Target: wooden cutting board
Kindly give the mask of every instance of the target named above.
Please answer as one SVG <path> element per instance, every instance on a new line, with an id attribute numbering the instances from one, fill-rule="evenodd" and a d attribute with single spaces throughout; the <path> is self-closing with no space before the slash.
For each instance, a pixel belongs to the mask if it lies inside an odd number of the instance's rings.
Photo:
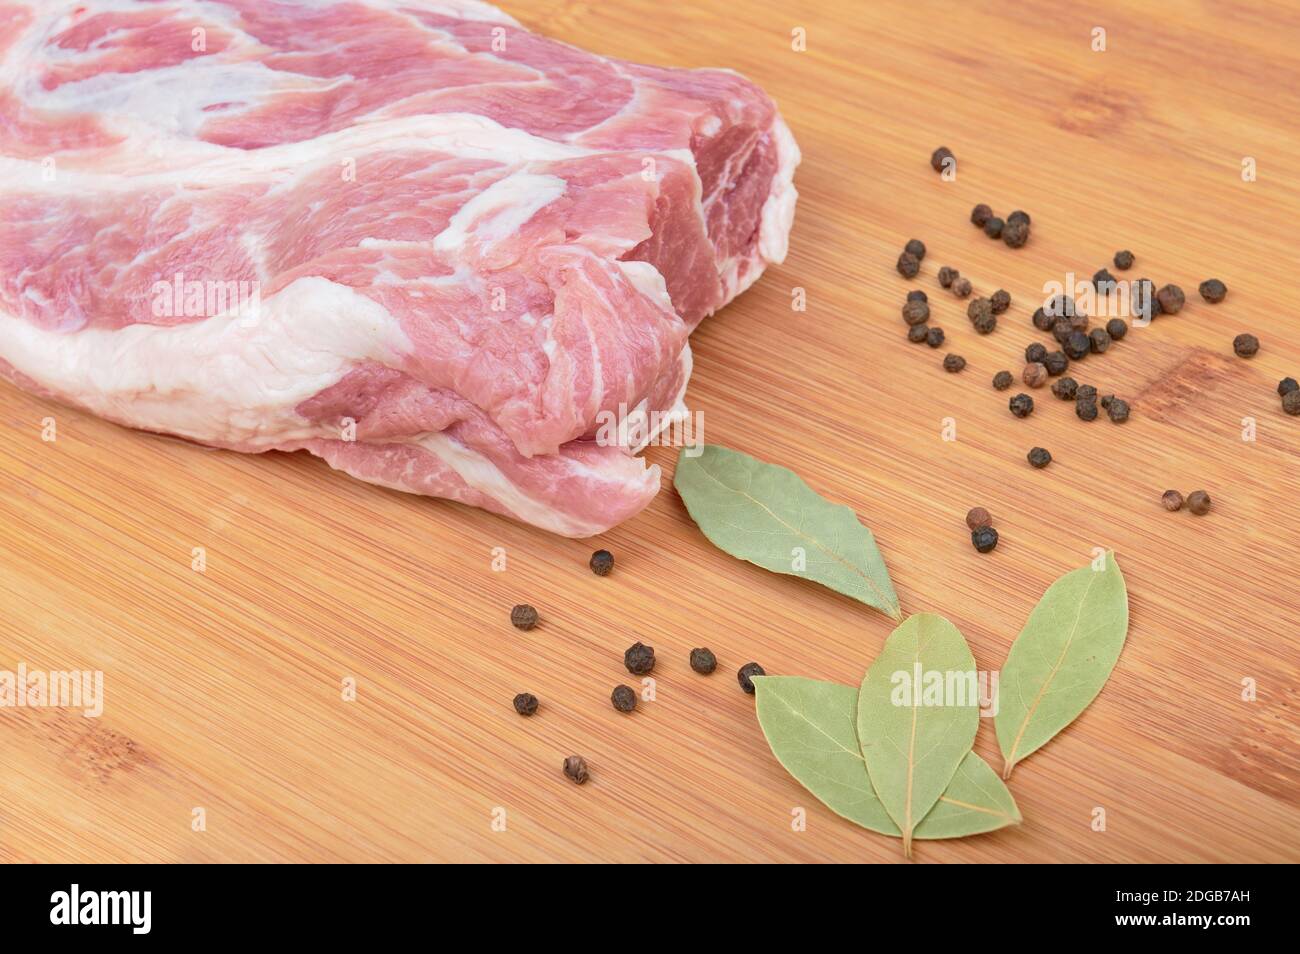
<path id="1" fill-rule="evenodd" d="M 790 258 L 697 332 L 690 403 L 705 416 L 705 438 L 792 467 L 827 497 L 850 504 L 875 532 L 907 611 L 941 611 L 963 630 L 981 668 L 996 669 L 1042 589 L 1101 546 L 1115 548 L 1129 584 L 1133 620 L 1126 648 L 1103 694 L 1078 721 L 1017 769 L 1011 785 L 1025 824 L 987 836 L 917 846 L 917 861 L 1300 861 L 1297 599 L 1300 420 L 1281 413 L 1276 382 L 1300 371 L 1300 292 L 1291 245 L 1300 205 L 1294 157 L 1300 153 L 1300 10 L 1263 2 L 1086 4 L 690 2 L 505 2 L 527 26 L 605 54 L 673 66 L 732 66 L 776 97 L 804 152 Z M 773 759 L 733 673 L 751 659 L 770 671 L 856 683 L 891 629 L 886 617 L 805 581 L 771 575 L 711 548 L 670 488 L 675 451 L 651 449 L 666 488 L 646 513 L 595 541 L 563 540 L 483 513 L 356 483 L 304 455 L 238 456 L 126 430 L 0 386 L 0 668 L 102 669 L 106 703 L 101 719 L 54 709 L 0 709 L 0 858 L 16 861 L 634 860 L 899 861 L 899 843 L 847 824 L 806 793 Z M 1131 422 L 1085 424 L 1043 390 L 1032 418 L 1015 420 L 989 381 L 1000 368 L 1018 372 L 1044 282 L 1093 273 L 1125 246 L 1138 255 L 1133 273 L 1187 289 L 1189 305 L 1076 368 L 1076 376 L 1132 401 Z M 1005 287 L 1015 300 L 994 334 L 979 338 L 934 275 L 941 264 L 957 266 L 983 294 Z M 609 706 L 625 647 L 639 638 L 658 650 L 657 697 L 629 718 Z M 1032 241 L 1018 252 L 984 238 L 966 219 L 979 201 L 1033 215 Z M 948 348 L 907 344 L 898 308 L 910 287 L 926 289 Z M 992 510 L 1002 541 L 989 556 L 973 551 L 962 517 L 976 503 Z M 1215 510 L 1203 518 L 1160 508 L 1168 488 L 1209 490 Z M 922 277 L 908 284 L 892 268 L 909 237 L 928 243 Z M 544 623 L 526 635 L 508 625 L 511 604 L 537 605 Z M 958 155 L 957 181 L 942 182 L 927 158 L 942 143 Z M 688 670 L 688 650 L 708 644 L 722 665 L 707 679 Z M 579 789 L 559 773 L 571 752 L 588 759 L 592 780 Z M 596 579 L 585 565 L 597 544 L 617 554 L 614 575 Z M 1232 289 L 1222 306 L 1203 304 L 1194 289 L 1213 275 Z M 1249 330 L 1264 343 L 1255 360 L 1234 358 L 1231 340 Z M 510 706 L 520 690 L 540 696 L 541 712 L 525 721 Z M 1047 471 L 1030 470 L 1024 454 L 1038 444 L 1055 454 Z M 992 725 L 985 722 L 975 748 L 1000 766 Z M 959 376 L 939 369 L 946 349 L 970 362 Z M 792 29 L 806 30 L 807 51 L 791 50 Z M 807 311 L 791 310 L 793 288 L 806 290 Z M 1106 51 L 1092 50 L 1093 28 L 1106 29 Z M 57 441 L 42 441 L 44 418 L 56 420 Z"/>

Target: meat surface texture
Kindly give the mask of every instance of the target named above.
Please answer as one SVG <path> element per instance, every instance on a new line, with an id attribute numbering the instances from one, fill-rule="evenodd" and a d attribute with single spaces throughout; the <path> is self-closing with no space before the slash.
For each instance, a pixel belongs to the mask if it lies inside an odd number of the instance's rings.
<path id="1" fill-rule="evenodd" d="M 451 498 L 571 536 L 593 535 L 635 514 L 658 493 L 660 472 L 600 428 L 613 417 L 663 425 L 684 416 L 691 329 L 783 259 L 794 208 L 798 149 L 768 96 L 730 71 L 663 69 L 607 59 L 531 33 L 497 8 L 467 0 L 0 0 L 0 375 L 27 389 L 128 425 L 239 451 L 306 450 L 360 479 L 405 491 Z"/>

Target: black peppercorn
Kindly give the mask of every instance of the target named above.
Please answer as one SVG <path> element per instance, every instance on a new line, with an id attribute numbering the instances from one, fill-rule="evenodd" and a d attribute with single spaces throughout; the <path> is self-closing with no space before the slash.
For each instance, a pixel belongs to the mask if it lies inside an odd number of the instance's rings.
<path id="1" fill-rule="evenodd" d="M 1034 447 L 1029 452 L 1027 456 L 1028 462 L 1035 468 L 1040 469 L 1045 467 L 1051 463 L 1052 457 L 1050 453 L 1047 449 L 1040 447 Z"/>
<path id="2" fill-rule="evenodd" d="M 530 630 L 538 624 L 539 614 L 535 608 L 527 604 L 519 604 L 512 608 L 510 618 L 512 625 L 521 630 Z"/>
<path id="3" fill-rule="evenodd" d="M 1185 294 L 1179 286 L 1171 284 L 1165 284 L 1156 294 L 1156 298 L 1159 303 L 1162 314 L 1174 315 L 1180 311 L 1185 302 Z"/>
<path id="4" fill-rule="evenodd" d="M 910 239 L 905 246 L 905 252 L 912 254 L 919 260 L 923 260 L 926 254 L 926 247 L 923 242 L 918 239 Z"/>
<path id="5" fill-rule="evenodd" d="M 1187 497 L 1186 504 L 1188 509 L 1195 515 L 1203 515 L 1209 512 L 1212 504 L 1209 495 L 1203 490 L 1192 491 Z"/>
<path id="6" fill-rule="evenodd" d="M 751 677 L 766 675 L 764 670 L 757 662 L 749 662 L 741 667 L 738 671 L 737 676 L 739 684 L 743 691 L 749 694 L 753 694 L 756 691 Z"/>
<path id="7" fill-rule="evenodd" d="M 929 328 L 925 323 L 913 325 L 908 328 L 907 336 L 909 341 L 913 343 L 919 343 L 927 340 Z"/>
<path id="8" fill-rule="evenodd" d="M 1099 294 L 1108 295 L 1116 289 L 1116 280 L 1108 269 L 1103 268 L 1095 273 L 1093 277 L 1093 284 Z"/>
<path id="9" fill-rule="evenodd" d="M 1174 512 L 1180 510 L 1185 502 L 1183 496 L 1179 491 L 1171 489 L 1164 492 L 1162 496 L 1162 504 L 1167 511 Z"/>
<path id="10" fill-rule="evenodd" d="M 1134 262 L 1134 256 L 1132 252 L 1128 250 L 1120 250 L 1115 253 L 1113 259 L 1113 263 L 1118 269 L 1125 270 L 1131 268 Z"/>
<path id="11" fill-rule="evenodd" d="M 1011 303 L 1011 296 L 1007 291 L 1000 289 L 993 293 L 990 299 L 992 310 L 994 314 L 1000 314 L 1006 311 L 1009 307 Z"/>
<path id="12" fill-rule="evenodd" d="M 930 159 L 930 163 L 933 169 L 937 172 L 943 172 L 951 163 L 955 163 L 955 158 L 953 153 L 946 146 L 942 146 L 934 150 Z"/>
<path id="13" fill-rule="evenodd" d="M 1094 386 L 1086 384 L 1080 384 L 1077 388 L 1076 396 L 1080 399 L 1090 402 L 1096 402 L 1098 397 L 1097 389 Z"/>
<path id="14" fill-rule="evenodd" d="M 914 255 L 905 251 L 898 258 L 896 265 L 898 272 L 905 277 L 910 279 L 916 277 L 919 271 L 920 263 L 919 259 Z"/>
<path id="15" fill-rule="evenodd" d="M 982 228 L 986 236 L 992 239 L 996 239 L 1001 236 L 1005 223 L 1000 217 L 992 216 L 985 221 Z"/>
<path id="16" fill-rule="evenodd" d="M 992 209 L 986 204 L 981 203 L 976 205 L 971 212 L 970 221 L 975 225 L 982 228 L 988 220 L 992 217 Z"/>
<path id="17" fill-rule="evenodd" d="M 1282 396 L 1281 401 L 1284 412 L 1290 415 L 1300 415 L 1300 390 L 1295 390 L 1289 392 Z"/>
<path id="18" fill-rule="evenodd" d="M 1019 393 L 1010 399 L 1009 404 L 1009 408 L 1012 414 L 1019 418 L 1024 418 L 1028 416 L 1032 413 L 1034 405 L 1032 397 L 1024 393 Z"/>
<path id="19" fill-rule="evenodd" d="M 1277 387 L 1277 393 L 1283 397 L 1289 393 L 1300 389 L 1300 384 L 1294 378 L 1286 377 L 1281 380 Z"/>
<path id="20" fill-rule="evenodd" d="M 589 566 L 593 573 L 599 576 L 606 576 L 612 571 L 614 564 L 614 558 L 610 551 L 601 549 L 594 552 L 591 557 L 589 562 Z"/>
<path id="21" fill-rule="evenodd" d="M 956 297 L 964 299 L 970 295 L 972 291 L 972 285 L 969 279 L 962 277 L 958 277 L 952 283 L 951 290 Z"/>
<path id="22" fill-rule="evenodd" d="M 530 693 L 518 693 L 513 700 L 513 705 L 516 712 L 522 716 L 532 716 L 538 709 L 538 700 L 536 696 Z"/>
<path id="23" fill-rule="evenodd" d="M 1240 334 L 1233 339 L 1233 349 L 1237 356 L 1245 358 L 1253 357 L 1259 350 L 1260 344 L 1258 339 L 1253 334 Z"/>
<path id="24" fill-rule="evenodd" d="M 1104 353 L 1110 346 L 1111 342 L 1111 338 L 1107 331 L 1102 328 L 1095 328 L 1088 333 L 1090 349 L 1093 353 Z"/>
<path id="25" fill-rule="evenodd" d="M 1064 373 L 1069 366 L 1069 360 L 1063 351 L 1057 350 L 1048 353 L 1042 362 L 1047 370 L 1050 376 L 1057 376 Z"/>
<path id="26" fill-rule="evenodd" d="M 1147 320 L 1153 319 L 1161 313 L 1161 307 L 1156 296 L 1156 289 L 1153 282 L 1147 278 L 1141 278 L 1130 284 L 1130 305 L 1132 314 Z"/>
<path id="27" fill-rule="evenodd" d="M 1035 328 L 1041 331 L 1046 331 L 1051 330 L 1054 324 L 1055 320 L 1052 316 L 1047 315 L 1044 308 L 1040 307 L 1034 311 L 1031 321 Z"/>
<path id="28" fill-rule="evenodd" d="M 1212 303 L 1219 303 L 1225 299 L 1227 292 L 1227 287 L 1223 282 L 1217 279 L 1211 279 L 1205 281 L 1200 284 L 1198 290 L 1205 301 Z"/>
<path id="29" fill-rule="evenodd" d="M 690 654 L 690 667 L 699 674 L 710 674 L 715 671 L 717 664 L 715 654 L 707 648 L 694 648 Z"/>
<path id="30" fill-rule="evenodd" d="M 1069 318 L 1071 329 L 1077 331 L 1087 331 L 1090 319 L 1087 315 L 1081 313 L 1077 313 Z"/>
<path id="31" fill-rule="evenodd" d="M 581 756 L 569 756 L 563 761 L 563 774 L 575 783 L 580 785 L 585 783 L 589 777 L 587 764 Z"/>
<path id="32" fill-rule="evenodd" d="M 972 532 L 971 536 L 971 540 L 974 547 L 979 553 L 988 553 L 996 547 L 998 542 L 998 531 L 992 527 L 983 527 Z"/>
<path id="33" fill-rule="evenodd" d="M 902 318 L 909 325 L 921 324 L 927 321 L 930 315 L 930 310 L 927 302 L 918 300 L 908 300 L 901 309 Z"/>
<path id="34" fill-rule="evenodd" d="M 943 364 L 944 370 L 953 373 L 960 372 L 966 366 L 966 362 L 964 358 L 958 355 L 952 354 L 948 354 L 944 359 Z"/>
<path id="35" fill-rule="evenodd" d="M 1026 365 L 1022 372 L 1022 380 L 1025 385 L 1034 388 L 1039 388 L 1045 384 L 1048 376 L 1046 368 L 1043 364 L 1037 362 L 1033 362 Z"/>
<path id="36" fill-rule="evenodd" d="M 1062 377 L 1052 384 L 1051 389 L 1054 395 L 1061 400 L 1071 400 L 1075 399 L 1078 387 L 1077 382 L 1071 377 Z"/>
<path id="37" fill-rule="evenodd" d="M 954 281 L 960 277 L 957 270 L 947 266 L 942 266 L 938 272 L 938 281 L 942 288 L 950 288 Z"/>
<path id="38" fill-rule="evenodd" d="M 945 338 L 945 334 L 942 328 L 937 327 L 933 327 L 928 329 L 926 336 L 926 342 L 929 347 L 934 348 L 938 348 L 943 345 Z"/>
<path id="39" fill-rule="evenodd" d="M 968 305 L 967 310 L 967 317 L 973 322 L 980 316 L 992 316 L 992 305 L 989 299 L 982 297 L 974 298 Z"/>
<path id="40" fill-rule="evenodd" d="M 1115 423 L 1122 423 L 1128 420 L 1130 413 L 1130 407 L 1127 402 L 1119 398 L 1112 398 L 1106 408 L 1110 420 Z"/>
<path id="41" fill-rule="evenodd" d="M 992 520 L 990 513 L 985 508 L 976 506 L 967 512 L 966 521 L 968 528 L 973 532 L 982 528 L 991 526 Z"/>
<path id="42" fill-rule="evenodd" d="M 1068 318 L 1055 318 L 1051 330 L 1053 336 L 1057 342 L 1063 344 L 1069 336 L 1074 330 Z"/>
<path id="43" fill-rule="evenodd" d="M 998 372 L 994 377 L 992 383 L 994 388 L 999 391 L 1004 390 L 1010 387 L 1015 379 L 1009 371 L 1004 370 Z"/>
<path id="44" fill-rule="evenodd" d="M 1028 213 L 1021 210 L 1015 210 L 1008 215 L 1007 220 L 1008 223 L 1019 222 L 1027 226 L 1031 224 L 1031 219 Z"/>
<path id="45" fill-rule="evenodd" d="M 1048 354 L 1046 347 L 1040 343 L 1035 342 L 1027 346 L 1024 353 L 1026 363 L 1043 362 Z"/>
<path id="46" fill-rule="evenodd" d="M 1081 395 L 1076 394 L 1076 401 L 1075 408 L 1076 414 L 1081 420 L 1088 421 L 1095 420 L 1099 413 L 1097 403 L 1093 400 L 1087 400 Z"/>
<path id="47" fill-rule="evenodd" d="M 1021 221 L 1007 221 L 1001 232 L 1001 238 L 1006 245 L 1011 248 L 1019 248 L 1025 246 L 1030 234 L 1030 229 L 1028 223 Z"/>
<path id="48" fill-rule="evenodd" d="M 1128 329 L 1128 325 L 1122 318 L 1112 318 L 1106 323 L 1105 330 L 1113 341 L 1117 341 L 1123 338 L 1127 333 Z"/>
<path id="49" fill-rule="evenodd" d="M 1080 360 L 1089 354 L 1091 346 L 1089 336 L 1081 331 L 1072 331 L 1062 343 L 1063 349 L 1068 357 L 1073 360 Z"/>
<path id="50" fill-rule="evenodd" d="M 635 675 L 647 675 L 655 668 L 655 655 L 653 647 L 637 642 L 627 649 L 624 656 L 624 663 L 629 672 Z"/>
<path id="51" fill-rule="evenodd" d="M 1108 408 L 1113 400 L 1115 399 L 1113 394 L 1108 394 L 1100 397 L 1099 402 L 1103 409 Z"/>
<path id="52" fill-rule="evenodd" d="M 637 707 L 637 694 L 634 689 L 626 685 L 617 685 L 611 694 L 611 701 L 615 709 L 621 712 L 631 712 Z"/>
<path id="53" fill-rule="evenodd" d="M 984 335 L 991 333 L 996 328 L 997 320 L 996 316 L 991 313 L 983 314 L 972 320 L 972 324 L 977 333 Z"/>
<path id="54" fill-rule="evenodd" d="M 919 289 L 909 290 L 906 297 L 907 302 L 915 301 L 928 302 L 928 295 L 922 290 Z"/>

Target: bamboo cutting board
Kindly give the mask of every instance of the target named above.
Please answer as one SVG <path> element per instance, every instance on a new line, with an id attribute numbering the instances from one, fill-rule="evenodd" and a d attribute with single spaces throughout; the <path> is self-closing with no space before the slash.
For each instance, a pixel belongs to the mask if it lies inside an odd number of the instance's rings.
<path id="1" fill-rule="evenodd" d="M 1294 157 L 1300 153 L 1300 10 L 1264 2 L 1134 3 L 697 2 L 504 2 L 527 26 L 604 54 L 674 66 L 732 66 L 776 97 L 804 152 L 790 258 L 697 332 L 690 404 L 703 414 L 707 439 L 792 467 L 822 494 L 852 506 L 875 532 L 906 610 L 944 612 L 964 632 L 982 669 L 996 669 L 1039 594 L 1059 575 L 1113 546 L 1128 580 L 1133 617 L 1127 645 L 1106 690 L 1075 724 L 1018 768 L 1011 782 L 1025 824 L 987 836 L 917 846 L 917 861 L 1300 861 L 1297 609 L 1300 420 L 1280 412 L 1276 381 L 1300 373 L 1293 235 L 1300 208 Z M 669 480 L 676 452 L 652 448 L 666 488 L 647 512 L 594 542 L 562 540 L 490 515 L 353 482 L 304 455 L 240 456 L 125 430 L 3 386 L 0 390 L 0 668 L 102 669 L 106 709 L 98 720 L 55 709 L 0 709 L 0 858 L 13 861 L 640 860 L 899 861 L 899 843 L 843 822 L 804 791 L 773 759 L 733 673 L 752 658 L 770 671 L 856 683 L 891 629 L 887 618 L 805 581 L 772 575 L 713 550 L 691 523 Z M 1132 401 L 1131 422 L 1085 424 L 1043 390 L 1033 417 L 1016 421 L 988 382 L 1003 367 L 1017 372 L 1043 282 L 1090 275 L 1123 246 L 1136 251 L 1138 275 L 1182 285 L 1190 304 L 1078 367 L 1075 376 Z M 959 268 L 983 295 L 1006 287 L 1015 301 L 994 335 L 979 337 L 933 277 L 943 263 Z M 640 638 L 658 649 L 657 698 L 628 717 L 609 706 L 625 646 Z M 1033 239 L 1018 252 L 984 238 L 966 219 L 979 201 L 1033 215 Z M 907 344 L 898 310 L 909 287 L 926 289 L 949 348 Z M 976 503 L 991 509 L 1003 537 L 992 555 L 973 551 L 962 517 Z M 1163 512 L 1158 497 L 1167 488 L 1210 491 L 1211 515 Z M 911 236 L 930 246 L 918 282 L 905 283 L 892 264 Z M 711 678 L 692 674 L 685 659 L 695 645 L 712 646 L 721 666 Z M 527 635 L 509 627 L 510 605 L 537 604 L 544 622 Z M 957 181 L 942 182 L 927 158 L 942 143 L 958 155 Z M 578 789 L 559 772 L 571 752 L 588 758 L 592 781 Z M 1199 301 L 1197 282 L 1215 275 L 1232 289 L 1218 308 Z M 616 553 L 615 573 L 600 580 L 585 565 L 596 545 Z M 1254 361 L 1233 357 L 1231 339 L 1248 330 L 1264 343 Z M 520 690 L 540 696 L 539 715 L 524 721 L 510 707 Z M 1056 462 L 1039 472 L 1024 462 L 1031 445 L 1051 448 Z M 1000 766 L 991 724 L 982 724 L 975 748 Z M 939 370 L 948 349 L 970 362 L 960 376 Z M 807 311 L 791 311 L 793 288 L 806 289 Z M 57 441 L 41 440 L 44 418 L 55 418 Z M 790 48 L 794 28 L 806 30 L 807 51 Z M 1243 441 L 1243 417 L 1255 418 L 1257 440 Z M 1106 30 L 1106 51 L 1092 50 L 1093 28 Z"/>

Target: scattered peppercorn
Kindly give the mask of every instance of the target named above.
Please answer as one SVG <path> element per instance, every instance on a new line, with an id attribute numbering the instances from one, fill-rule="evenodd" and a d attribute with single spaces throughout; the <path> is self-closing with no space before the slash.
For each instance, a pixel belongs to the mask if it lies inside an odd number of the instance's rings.
<path id="1" fill-rule="evenodd" d="M 1128 250 L 1120 250 L 1115 253 L 1113 259 L 1113 263 L 1119 270 L 1126 270 L 1132 267 L 1134 260 L 1134 256 L 1132 252 Z"/>
<path id="2" fill-rule="evenodd" d="M 1123 338 L 1127 334 L 1128 328 L 1127 322 L 1120 318 L 1112 318 L 1106 323 L 1105 330 L 1113 341 L 1117 341 Z"/>
<path id="3" fill-rule="evenodd" d="M 1024 353 L 1026 363 L 1042 362 L 1045 360 L 1047 353 L 1046 347 L 1040 343 L 1035 342 L 1027 346 Z"/>
<path id="4" fill-rule="evenodd" d="M 997 530 L 990 526 L 986 526 L 973 531 L 971 535 L 972 544 L 979 553 L 987 553 L 994 549 L 998 542 L 998 534 Z"/>
<path id="5" fill-rule="evenodd" d="M 955 296 L 963 299 L 969 296 L 973 289 L 972 285 L 969 279 L 962 277 L 957 277 L 952 284 L 951 289 Z"/>
<path id="6" fill-rule="evenodd" d="M 1078 360 L 1087 356 L 1091 348 L 1091 343 L 1088 335 L 1081 331 L 1072 331 L 1062 344 L 1065 353 L 1071 360 Z"/>
<path id="7" fill-rule="evenodd" d="M 755 688 L 752 682 L 752 677 L 766 675 L 764 670 L 757 662 L 749 662 L 741 667 L 738 671 L 737 676 L 739 684 L 743 691 L 749 694 L 755 693 Z"/>
<path id="8" fill-rule="evenodd" d="M 1096 402 L 1086 400 L 1081 396 L 1076 395 L 1076 404 L 1075 406 L 1076 414 L 1081 420 L 1088 421 L 1095 420 L 1099 412 Z"/>
<path id="9" fill-rule="evenodd" d="M 1034 405 L 1032 397 L 1024 393 L 1019 393 L 1010 399 L 1009 404 L 1009 408 L 1012 414 L 1019 418 L 1024 418 L 1028 416 L 1032 413 Z"/>
<path id="10" fill-rule="evenodd" d="M 533 606 L 526 604 L 519 604 L 512 608 L 510 618 L 512 625 L 521 630 L 530 630 L 538 624 L 539 614 Z"/>
<path id="11" fill-rule="evenodd" d="M 930 310 L 927 302 L 918 300 L 908 300 L 901 309 L 902 318 L 909 325 L 915 325 L 924 323 L 929 319 Z"/>
<path id="12" fill-rule="evenodd" d="M 1130 413 L 1130 407 L 1128 403 L 1122 399 L 1118 398 L 1112 398 L 1106 406 L 1107 413 L 1111 421 L 1115 423 L 1123 423 L 1128 420 Z"/>
<path id="13" fill-rule="evenodd" d="M 945 334 L 942 328 L 937 327 L 933 327 L 928 329 L 926 336 L 926 342 L 930 348 L 938 348 L 943 345 L 945 338 Z"/>
<path id="14" fill-rule="evenodd" d="M 993 293 L 990 299 L 992 310 L 994 314 L 1000 314 L 1006 311 L 1009 307 L 1011 303 L 1011 296 L 1007 291 L 1000 289 Z"/>
<path id="15" fill-rule="evenodd" d="M 1101 328 L 1096 328 L 1088 332 L 1089 343 L 1091 352 L 1099 354 L 1105 352 L 1110 347 L 1111 341 L 1111 337 L 1105 329 Z"/>
<path id="16" fill-rule="evenodd" d="M 691 650 L 689 659 L 691 668 L 697 673 L 706 675 L 714 672 L 718 663 L 713 652 L 707 648 L 696 648 Z"/>
<path id="17" fill-rule="evenodd" d="M 1063 351 L 1057 350 L 1048 353 L 1044 358 L 1043 363 L 1047 370 L 1050 376 L 1057 376 L 1063 374 L 1069 366 L 1069 360 Z"/>
<path id="18" fill-rule="evenodd" d="M 614 564 L 614 558 L 610 551 L 601 549 L 594 552 L 591 557 L 588 565 L 594 574 L 601 577 L 606 576 L 612 571 Z"/>
<path id="19" fill-rule="evenodd" d="M 945 370 L 951 373 L 960 372 L 966 366 L 966 362 L 964 358 L 958 355 L 953 354 L 949 354 L 944 357 L 943 366 Z"/>
<path id="20" fill-rule="evenodd" d="M 1300 389 L 1300 384 L 1294 378 L 1286 377 L 1280 381 L 1277 387 L 1277 392 L 1279 396 L 1283 396 Z"/>
<path id="21" fill-rule="evenodd" d="M 1050 453 L 1047 449 L 1040 447 L 1033 447 L 1027 455 L 1028 462 L 1035 468 L 1041 469 L 1051 463 L 1052 457 Z"/>
<path id="22" fill-rule="evenodd" d="M 1108 269 L 1103 268 L 1095 273 L 1093 277 L 1094 286 L 1098 293 L 1108 295 L 1116 289 L 1116 280 Z"/>
<path id="23" fill-rule="evenodd" d="M 922 290 L 919 289 L 909 290 L 906 297 L 907 302 L 915 301 L 928 302 L 928 295 Z"/>
<path id="24" fill-rule="evenodd" d="M 955 156 L 946 146 L 942 146 L 934 150 L 930 159 L 930 163 L 933 169 L 937 172 L 944 172 L 950 163 L 955 163 Z"/>
<path id="25" fill-rule="evenodd" d="M 1160 305 L 1162 314 L 1178 314 L 1185 302 L 1185 296 L 1183 291 L 1178 285 L 1166 284 L 1156 294 L 1156 298 Z"/>
<path id="26" fill-rule="evenodd" d="M 1237 356 L 1245 358 L 1253 357 L 1259 350 L 1260 344 L 1258 338 L 1251 334 L 1240 334 L 1233 339 L 1233 349 Z"/>
<path id="27" fill-rule="evenodd" d="M 938 272 L 938 281 L 942 288 L 950 288 L 954 281 L 960 277 L 957 270 L 947 266 L 942 266 Z"/>
<path id="28" fill-rule="evenodd" d="M 1025 366 L 1022 372 L 1022 380 L 1025 385 L 1032 388 L 1037 388 L 1041 387 L 1046 383 L 1048 375 L 1046 368 L 1042 363 L 1036 362 L 1031 362 Z"/>
<path id="29" fill-rule="evenodd" d="M 920 239 L 909 239 L 905 246 L 905 251 L 915 256 L 918 260 L 923 260 L 926 254 L 926 246 Z"/>
<path id="30" fill-rule="evenodd" d="M 646 675 L 653 671 L 655 664 L 655 653 L 653 648 L 637 641 L 625 651 L 624 663 L 629 672 L 635 675 Z"/>
<path id="31" fill-rule="evenodd" d="M 968 304 L 967 311 L 968 318 L 973 322 L 980 316 L 992 316 L 992 305 L 989 299 L 982 297 L 977 297 Z"/>
<path id="32" fill-rule="evenodd" d="M 1210 303 L 1220 303 L 1226 297 L 1227 291 L 1227 287 L 1221 280 L 1215 279 L 1209 279 L 1200 284 L 1198 290 L 1204 300 Z"/>
<path id="33" fill-rule="evenodd" d="M 1030 226 L 1024 221 L 1008 221 L 1002 230 L 1001 237 L 1004 243 L 1010 248 L 1019 248 L 1025 246 L 1030 234 Z"/>
<path id="34" fill-rule="evenodd" d="M 1034 311 L 1031 321 L 1035 328 L 1041 331 L 1047 331 L 1051 330 L 1054 324 L 1055 320 L 1052 316 L 1047 315 L 1044 308 L 1040 307 Z"/>
<path id="35" fill-rule="evenodd" d="M 994 377 L 992 383 L 994 388 L 1000 391 L 1005 390 L 1011 386 L 1014 380 L 1013 375 L 1008 371 L 1004 370 L 998 372 Z"/>
<path id="36" fill-rule="evenodd" d="M 587 764 L 583 758 L 575 755 L 567 757 L 563 764 L 563 771 L 566 776 L 575 783 L 580 785 L 585 783 L 589 777 Z"/>
<path id="37" fill-rule="evenodd" d="M 991 207 L 986 204 L 981 203 L 976 205 L 971 212 L 970 221 L 975 225 L 979 227 L 983 227 L 993 214 Z"/>
<path id="38" fill-rule="evenodd" d="M 991 313 L 983 314 L 972 320 L 972 324 L 977 333 L 984 335 L 991 333 L 996 328 L 997 320 L 996 316 Z"/>
<path id="39" fill-rule="evenodd" d="M 992 216 L 985 221 L 982 227 L 985 235 L 992 239 L 996 239 L 1000 237 L 1005 225 L 1004 221 L 1000 217 Z"/>
<path id="40" fill-rule="evenodd" d="M 1115 398 L 1113 394 L 1108 394 L 1102 396 L 1098 401 L 1103 409 L 1109 408 L 1111 403 Z"/>
<path id="41" fill-rule="evenodd" d="M 1078 386 L 1076 381 L 1071 377 L 1062 377 L 1052 384 L 1051 389 L 1054 395 L 1061 400 L 1073 400 L 1076 395 Z"/>
<path id="42" fill-rule="evenodd" d="M 1150 320 L 1159 315 L 1161 308 L 1154 284 L 1149 278 L 1141 278 L 1130 284 L 1130 304 L 1132 313 L 1146 320 Z"/>
<path id="43" fill-rule="evenodd" d="M 1162 503 L 1166 510 L 1173 512 L 1180 510 L 1185 502 L 1183 496 L 1179 491 L 1171 489 L 1164 492 L 1161 499 Z"/>
<path id="44" fill-rule="evenodd" d="M 916 277 L 919 271 L 920 265 L 919 259 L 914 255 L 905 251 L 898 258 L 896 265 L 897 271 L 905 277 L 910 279 Z"/>
<path id="45" fill-rule="evenodd" d="M 519 693 L 513 699 L 513 705 L 516 712 L 522 716 L 531 716 L 537 711 L 539 702 L 536 696 L 530 693 Z"/>
<path id="46" fill-rule="evenodd" d="M 1098 394 L 1097 390 L 1093 385 L 1082 384 L 1077 386 L 1077 398 L 1092 402 L 1096 402 Z"/>
<path id="47" fill-rule="evenodd" d="M 1030 216 L 1025 212 L 1021 210 L 1014 210 L 1007 218 L 1007 223 L 1020 222 L 1027 226 L 1031 224 Z"/>
<path id="48" fill-rule="evenodd" d="M 927 325 L 924 323 L 910 326 L 907 333 L 909 341 L 913 343 L 919 343 L 927 340 L 929 330 Z"/>
<path id="49" fill-rule="evenodd" d="M 636 709 L 637 703 L 637 693 L 629 686 L 620 684 L 614 688 L 611 694 L 611 701 L 615 709 L 621 712 L 630 712 Z"/>
<path id="50" fill-rule="evenodd" d="M 966 518 L 966 522 L 970 530 L 973 532 L 982 528 L 991 526 L 992 520 L 990 513 L 983 507 L 977 506 L 968 511 Z"/>
<path id="51" fill-rule="evenodd" d="M 1295 390 L 1283 395 L 1281 400 L 1283 411 L 1290 415 L 1300 415 L 1300 390 Z"/>
<path id="52" fill-rule="evenodd" d="M 1208 493 L 1203 490 L 1192 491 L 1187 497 L 1186 504 L 1188 509 L 1194 514 L 1199 516 L 1208 513 L 1211 508 L 1212 503 Z"/>
<path id="53" fill-rule="evenodd" d="M 1053 336 L 1057 342 L 1063 344 L 1069 336 L 1074 330 L 1069 319 L 1064 317 L 1055 319 L 1051 329 Z"/>

